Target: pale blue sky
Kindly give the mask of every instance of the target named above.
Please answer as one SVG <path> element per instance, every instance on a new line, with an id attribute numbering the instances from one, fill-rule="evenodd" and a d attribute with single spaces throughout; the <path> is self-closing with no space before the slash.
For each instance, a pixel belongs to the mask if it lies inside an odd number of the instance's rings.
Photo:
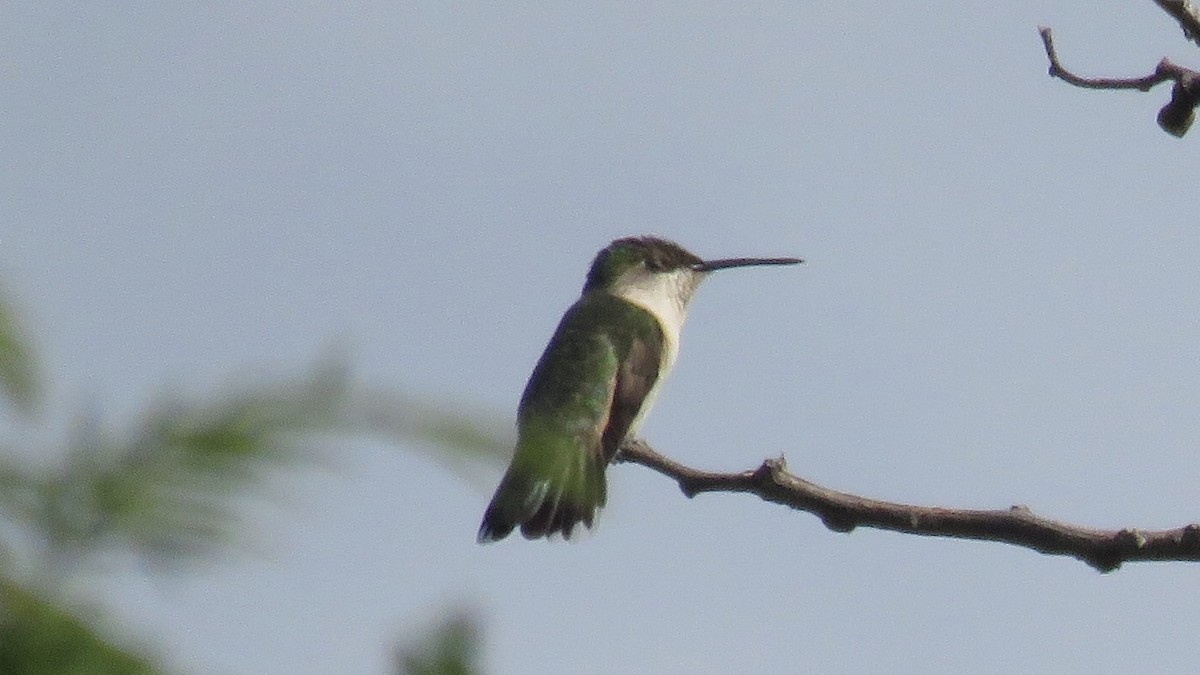
<path id="1" fill-rule="evenodd" d="M 240 374 L 298 371 L 333 343 L 345 345 L 360 381 L 508 413 L 595 250 L 617 235 L 658 232 L 705 256 L 802 255 L 806 268 L 729 272 L 709 281 L 694 300 L 677 367 L 642 432 L 662 451 L 699 467 L 736 470 L 784 452 L 796 473 L 844 491 L 916 503 L 983 508 L 1025 503 L 1043 515 L 1099 526 L 1173 527 L 1199 518 L 1200 340 L 1195 138 L 1171 139 L 1152 122 L 1167 95 L 1080 91 L 1048 78 L 1036 25 L 1053 25 L 1065 63 L 1085 74 L 1144 75 L 1163 54 L 1194 65 L 1200 55 L 1153 4 L 1071 1 L 1051 3 L 591 3 L 589 9 L 533 3 L 339 5 L 335 3 L 6 3 L 0 7 L 0 280 L 26 309 L 44 351 L 58 415 L 97 405 L 117 425 L 166 388 L 205 393 Z M 520 541 L 477 547 L 473 534 L 501 467 L 478 485 L 450 473 L 416 447 L 353 443 L 329 449 L 335 469 L 302 471 L 272 483 L 274 502 L 250 504 L 248 526 L 261 553 L 221 559 L 174 576 L 121 567 L 93 592 L 117 607 L 127 635 L 168 645 L 167 661 L 187 673 L 385 673 L 393 646 L 446 608 L 473 607 L 485 622 L 485 666 L 494 673 L 899 672 L 1181 672 L 1194 667 L 1199 567 L 1142 563 L 1103 577 L 1080 563 L 996 544 L 926 539 L 869 531 L 834 535 L 812 517 L 734 494 L 684 499 L 670 482 L 638 466 L 610 470 L 610 504 L 595 535 L 569 544 Z"/>

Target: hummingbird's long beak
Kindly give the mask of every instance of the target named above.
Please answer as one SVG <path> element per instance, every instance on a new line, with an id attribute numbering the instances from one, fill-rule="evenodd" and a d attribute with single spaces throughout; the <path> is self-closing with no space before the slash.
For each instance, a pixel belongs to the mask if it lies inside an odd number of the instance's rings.
<path id="1" fill-rule="evenodd" d="M 716 270 L 736 267 L 774 265 L 791 265 L 804 263 L 804 259 L 785 257 L 780 258 L 734 258 L 703 261 L 694 265 L 692 269 L 699 272 L 708 272 Z"/>

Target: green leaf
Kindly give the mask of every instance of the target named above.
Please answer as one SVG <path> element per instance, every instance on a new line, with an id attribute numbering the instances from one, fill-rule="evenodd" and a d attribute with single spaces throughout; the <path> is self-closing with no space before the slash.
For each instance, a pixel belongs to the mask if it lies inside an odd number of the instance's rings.
<path id="1" fill-rule="evenodd" d="M 115 645 L 101 636 L 83 620 L 37 596 L 32 592 L 8 581 L 0 580 L 0 672 L 27 675 L 150 675 L 163 671 L 146 656 Z"/>
<path id="2" fill-rule="evenodd" d="M 77 437 L 63 465 L 38 477 L 35 523 L 56 552 L 91 553 L 106 549 L 130 549 L 158 563 L 203 554 L 232 542 L 237 523 L 235 507 L 269 473 L 313 456 L 301 450 L 314 433 L 346 430 L 346 379 L 343 370 L 323 367 L 307 377 L 214 396 L 210 402 L 186 403 L 173 399 L 156 403 L 129 434 L 97 432 L 98 424 L 87 425 Z M 10 495 L 0 503 L 31 503 L 16 488 L 18 481 L 0 489 Z"/>
<path id="3" fill-rule="evenodd" d="M 0 292 L 0 392 L 18 412 L 28 415 L 35 411 L 39 398 L 39 379 L 35 360 L 15 310 Z"/>
<path id="4" fill-rule="evenodd" d="M 511 431 L 512 421 L 495 414 L 457 404 L 439 405 L 416 397 L 377 391 L 361 397 L 355 402 L 367 429 L 388 439 L 405 441 L 418 440 L 436 445 L 442 453 L 442 458 L 458 464 L 466 460 L 480 460 L 490 463 L 508 460 L 514 442 Z"/>
<path id="5" fill-rule="evenodd" d="M 470 675 L 480 672 L 477 662 L 480 643 L 480 632 L 475 620 L 467 613 L 459 613 L 446 620 L 429 635 L 412 646 L 401 649 L 398 656 L 398 670 L 405 675 Z"/>

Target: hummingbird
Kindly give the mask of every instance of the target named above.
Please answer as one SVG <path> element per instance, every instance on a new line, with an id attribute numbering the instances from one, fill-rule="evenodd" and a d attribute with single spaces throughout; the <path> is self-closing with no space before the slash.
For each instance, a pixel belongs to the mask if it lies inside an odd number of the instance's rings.
<path id="1" fill-rule="evenodd" d="M 579 523 L 591 528 L 598 509 L 606 505 L 606 469 L 626 439 L 633 438 L 676 359 L 688 304 L 701 281 L 716 270 L 757 265 L 790 265 L 804 262 L 796 258 L 736 258 L 704 260 L 671 241 L 651 236 L 618 238 L 598 253 L 592 262 L 579 299 L 567 310 L 527 382 L 517 410 L 518 437 L 513 458 L 485 512 L 477 537 L 479 544 L 503 539 L 519 526 L 523 536 L 530 540 L 559 533 L 568 540 Z"/>

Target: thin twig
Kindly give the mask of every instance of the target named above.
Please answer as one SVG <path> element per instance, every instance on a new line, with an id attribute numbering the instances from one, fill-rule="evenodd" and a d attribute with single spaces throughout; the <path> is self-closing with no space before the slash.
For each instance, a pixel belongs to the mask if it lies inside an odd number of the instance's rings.
<path id="1" fill-rule="evenodd" d="M 1076 86 L 1094 89 L 1135 89 L 1146 91 L 1158 84 L 1171 80 L 1175 82 L 1170 100 L 1160 109 L 1157 119 L 1159 126 L 1165 131 L 1177 137 L 1184 136 L 1194 121 L 1195 109 L 1200 103 L 1200 73 L 1173 63 L 1163 57 L 1152 74 L 1138 78 L 1086 78 L 1070 72 L 1061 65 L 1054 46 L 1050 28 L 1038 27 L 1050 65 L 1049 74 Z M 1189 3 L 1166 0 L 1155 0 L 1162 6 L 1179 6 L 1179 11 L 1196 22 L 1196 28 L 1200 30 L 1200 18 L 1196 17 Z M 1183 30 L 1191 36 L 1188 25 L 1185 21 Z"/>
<path id="2" fill-rule="evenodd" d="M 816 484 L 789 473 L 782 458 L 765 460 L 759 468 L 735 473 L 720 473 L 693 469 L 660 454 L 639 438 L 623 445 L 619 460 L 640 464 L 675 480 L 688 498 L 703 492 L 743 492 L 819 516 L 828 528 L 841 533 L 862 526 L 918 535 L 994 541 L 1025 547 L 1045 554 L 1075 557 L 1102 572 L 1113 571 L 1126 561 L 1200 561 L 1200 524 L 1191 524 L 1171 530 L 1146 530 L 1136 529 L 1104 530 L 1071 525 L 1036 516 L 1026 505 L 994 510 L 972 510 L 917 506 L 876 500 L 836 491 Z"/>
<path id="3" fill-rule="evenodd" d="M 1054 46 L 1050 27 L 1041 26 L 1039 30 L 1049 62 L 1049 74 L 1076 86 L 1094 89 L 1137 89 L 1145 92 L 1156 85 L 1176 78 L 1180 67 L 1165 59 L 1161 60 L 1154 72 L 1146 76 L 1135 78 L 1087 78 L 1074 74 L 1061 65 Z"/>

